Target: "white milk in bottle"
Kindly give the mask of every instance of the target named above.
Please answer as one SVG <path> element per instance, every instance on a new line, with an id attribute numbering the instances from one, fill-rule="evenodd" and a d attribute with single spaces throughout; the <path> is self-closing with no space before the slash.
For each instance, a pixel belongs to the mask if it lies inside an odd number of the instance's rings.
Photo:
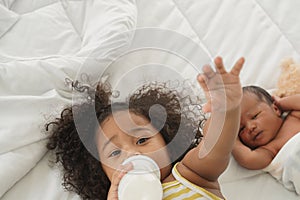
<path id="1" fill-rule="evenodd" d="M 131 162 L 133 165 L 133 169 L 125 174 L 121 180 L 119 184 L 118 193 L 119 200 L 162 200 L 162 186 L 160 180 L 160 172 L 159 168 L 155 162 L 150 157 L 142 155 L 137 155 L 127 158 L 123 163 L 123 165 Z"/>

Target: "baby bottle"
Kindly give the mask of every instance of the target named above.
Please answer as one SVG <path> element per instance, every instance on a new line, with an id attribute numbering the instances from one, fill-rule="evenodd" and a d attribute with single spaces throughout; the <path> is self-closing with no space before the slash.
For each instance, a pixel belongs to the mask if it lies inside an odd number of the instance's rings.
<path id="1" fill-rule="evenodd" d="M 133 169 L 125 174 L 121 180 L 119 184 L 118 193 L 119 200 L 162 200 L 162 188 L 160 180 L 160 171 L 157 165 L 154 160 L 147 156 L 141 155 L 137 155 L 127 158 L 122 164 L 126 164 L 130 162 L 133 164 Z"/>

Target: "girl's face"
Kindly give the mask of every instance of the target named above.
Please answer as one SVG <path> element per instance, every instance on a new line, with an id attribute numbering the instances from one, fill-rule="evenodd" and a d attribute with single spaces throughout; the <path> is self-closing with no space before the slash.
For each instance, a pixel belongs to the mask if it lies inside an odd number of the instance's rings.
<path id="1" fill-rule="evenodd" d="M 170 174 L 171 166 L 165 142 L 162 136 L 151 124 L 146 118 L 128 111 L 127 109 L 123 111 L 119 111 L 114 113 L 105 119 L 100 125 L 101 127 L 97 135 L 97 143 L 98 151 L 102 166 L 104 171 L 110 180 L 112 180 L 112 175 L 120 166 L 123 161 L 129 157 L 134 155 L 141 154 L 151 157 L 156 162 L 160 168 L 161 174 L 161 179 L 163 179 Z"/>
<path id="2" fill-rule="evenodd" d="M 281 111 L 274 104 L 270 106 L 270 105 L 263 101 L 260 101 L 254 94 L 250 93 L 244 93 L 242 100 L 241 107 L 241 116 L 239 136 L 242 142 L 243 142 L 249 147 L 253 149 L 267 144 L 275 138 L 281 126 L 282 122 L 280 117 Z"/>

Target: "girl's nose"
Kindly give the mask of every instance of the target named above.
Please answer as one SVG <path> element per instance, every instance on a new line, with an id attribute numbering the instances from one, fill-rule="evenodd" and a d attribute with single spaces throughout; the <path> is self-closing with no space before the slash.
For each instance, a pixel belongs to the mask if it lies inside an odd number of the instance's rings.
<path id="1" fill-rule="evenodd" d="M 141 152 L 137 151 L 130 151 L 132 152 L 128 152 L 128 157 L 137 155 L 141 155 Z"/>
<path id="2" fill-rule="evenodd" d="M 136 155 L 140 155 L 143 153 L 141 152 L 136 148 L 132 146 L 128 146 L 123 149 L 123 151 L 124 149 L 126 153 L 126 157 L 128 157 Z"/>

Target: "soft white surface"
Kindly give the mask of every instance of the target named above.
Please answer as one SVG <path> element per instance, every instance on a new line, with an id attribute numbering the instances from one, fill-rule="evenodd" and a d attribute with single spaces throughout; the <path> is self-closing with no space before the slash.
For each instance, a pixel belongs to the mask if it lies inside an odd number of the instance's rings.
<path id="1" fill-rule="evenodd" d="M 300 194 L 300 135 L 298 132 L 298 134 L 292 137 L 281 149 L 276 156 L 272 161 L 270 165 L 265 168 L 264 167 L 264 171 L 268 172 L 281 183 L 289 190 L 291 191 L 295 191 L 299 196 Z"/>
<path id="2" fill-rule="evenodd" d="M 1 12 L 0 19 L 0 37 L 6 33 L 17 21 L 19 19 L 19 15 L 13 12 L 12 12 L 5 7 L 0 4 L 0 14 Z"/>
<path id="3" fill-rule="evenodd" d="M 287 56 L 299 61 L 300 45 L 300 17 L 298 13 L 300 6 L 299 0 L 288 0 L 276 2 L 268 0 L 239 1 L 235 0 L 135 0 L 60 0 L 0 0 L 0 168 L 0 197 L 5 200 L 22 199 L 79 199 L 76 195 L 63 191 L 58 170 L 48 167 L 48 156 L 45 152 L 43 131 L 45 122 L 58 113 L 64 105 L 70 103 L 72 97 L 70 89 L 65 85 L 65 78 L 75 79 L 80 72 L 90 73 L 96 80 L 103 71 L 109 75 L 114 84 L 125 87 L 130 84 L 135 87 L 136 82 L 154 77 L 160 79 L 180 77 L 192 79 L 204 64 L 217 55 L 223 56 L 226 66 L 230 67 L 237 58 L 243 55 L 247 60 L 241 75 L 242 85 L 255 84 L 270 90 L 275 88 L 280 71 L 279 64 L 281 59 Z M 241 168 L 232 158 L 229 167 L 221 178 L 221 186 L 226 198 L 232 200 L 299 199 L 295 192 L 289 191 L 269 174 L 261 170 L 251 171 Z M 130 30 L 147 27 L 173 30 L 189 39 L 184 40 L 176 35 L 136 34 Z M 139 46 L 164 46 L 173 52 L 152 49 L 127 54 L 128 49 L 132 50 Z M 132 74 L 126 74 L 127 66 L 149 66 L 146 71 L 131 70 Z M 114 58 L 119 58 L 113 65 L 106 67 Z M 160 44 L 151 40 L 159 37 Z M 124 82 L 118 83 L 120 77 L 124 77 Z M 171 53 L 182 54 L 186 59 Z M 118 57 L 124 53 L 128 56 Z M 190 41 L 198 45 L 194 47 Z M 3 21 L 3 17 L 9 19 Z"/>
<path id="4" fill-rule="evenodd" d="M 24 0 L 7 1 L 0 1 L 0 124 L 0 199 L 73 199 L 76 195 L 64 192 L 61 183 L 59 173 L 48 166 L 48 156 L 44 156 L 46 152 L 45 143 L 45 123 L 57 116 L 65 105 L 70 104 L 72 99 L 72 92 L 69 87 L 65 85 L 65 78 L 75 79 L 78 73 L 95 73 L 117 56 L 130 43 L 131 33 L 126 31 L 136 28 L 136 6 L 134 0 L 87 1 L 83 0 L 66 1 Z"/>

